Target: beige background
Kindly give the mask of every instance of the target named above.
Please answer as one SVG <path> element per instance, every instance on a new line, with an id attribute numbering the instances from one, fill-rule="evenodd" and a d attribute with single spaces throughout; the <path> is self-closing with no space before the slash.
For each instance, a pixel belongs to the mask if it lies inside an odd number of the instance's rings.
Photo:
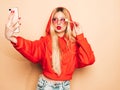
<path id="1" fill-rule="evenodd" d="M 25 38 L 32 40 L 39 39 L 40 35 L 44 35 L 44 32 L 46 24 L 51 12 L 55 7 L 60 6 L 64 6 L 69 9 L 74 20 L 80 22 L 81 25 L 85 35 L 87 38 L 92 47 L 95 54 L 96 60 L 95 64 L 91 66 L 82 69 L 76 70 L 73 76 L 73 78 L 71 82 L 71 90 L 120 90 L 120 34 L 120 0 L 0 0 L 0 55 L 0 90 L 35 90 L 35 86 L 40 72 L 41 71 L 39 65 L 37 65 L 33 64 L 26 59 L 15 50 L 10 43 L 5 39 L 4 34 L 4 27 L 7 20 L 8 14 L 8 9 L 11 7 L 19 7 L 19 13 L 22 18 L 21 23 L 22 21 L 21 31 L 20 35 L 24 37 Z"/>

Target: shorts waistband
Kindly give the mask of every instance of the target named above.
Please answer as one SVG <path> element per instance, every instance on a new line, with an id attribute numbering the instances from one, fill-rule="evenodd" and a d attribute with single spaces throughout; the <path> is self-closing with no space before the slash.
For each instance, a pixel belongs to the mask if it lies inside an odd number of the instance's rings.
<path id="1" fill-rule="evenodd" d="M 43 75 L 41 75 L 40 78 L 48 82 L 53 83 L 64 83 L 66 81 L 59 81 L 50 79 Z M 71 81 L 67 80 L 65 80 L 69 82 Z"/>

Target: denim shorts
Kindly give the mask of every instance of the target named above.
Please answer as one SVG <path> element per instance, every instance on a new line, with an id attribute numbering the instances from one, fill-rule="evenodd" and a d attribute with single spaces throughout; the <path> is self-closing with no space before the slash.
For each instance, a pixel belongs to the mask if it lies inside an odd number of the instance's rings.
<path id="1" fill-rule="evenodd" d="M 35 90 L 70 90 L 70 81 L 62 81 L 58 82 L 60 81 L 56 82 L 48 81 L 41 77 L 40 77 L 38 81 L 37 89 Z"/>

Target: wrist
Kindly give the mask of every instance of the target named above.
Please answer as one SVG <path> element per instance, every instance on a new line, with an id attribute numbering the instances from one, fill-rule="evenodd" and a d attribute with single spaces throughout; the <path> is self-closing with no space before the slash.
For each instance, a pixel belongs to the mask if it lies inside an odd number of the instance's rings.
<path id="1" fill-rule="evenodd" d="M 17 40 L 15 36 L 12 36 L 7 38 L 10 42 L 17 43 Z"/>
<path id="2" fill-rule="evenodd" d="M 83 39 L 84 38 L 84 34 L 82 33 L 78 35 L 76 35 L 76 39 L 79 40 Z"/>

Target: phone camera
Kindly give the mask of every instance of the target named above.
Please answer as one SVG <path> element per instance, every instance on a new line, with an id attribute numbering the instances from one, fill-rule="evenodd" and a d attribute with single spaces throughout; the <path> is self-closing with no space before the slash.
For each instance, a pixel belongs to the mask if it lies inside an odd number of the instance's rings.
<path id="1" fill-rule="evenodd" d="M 11 11 L 11 9 L 8 10 Z"/>

